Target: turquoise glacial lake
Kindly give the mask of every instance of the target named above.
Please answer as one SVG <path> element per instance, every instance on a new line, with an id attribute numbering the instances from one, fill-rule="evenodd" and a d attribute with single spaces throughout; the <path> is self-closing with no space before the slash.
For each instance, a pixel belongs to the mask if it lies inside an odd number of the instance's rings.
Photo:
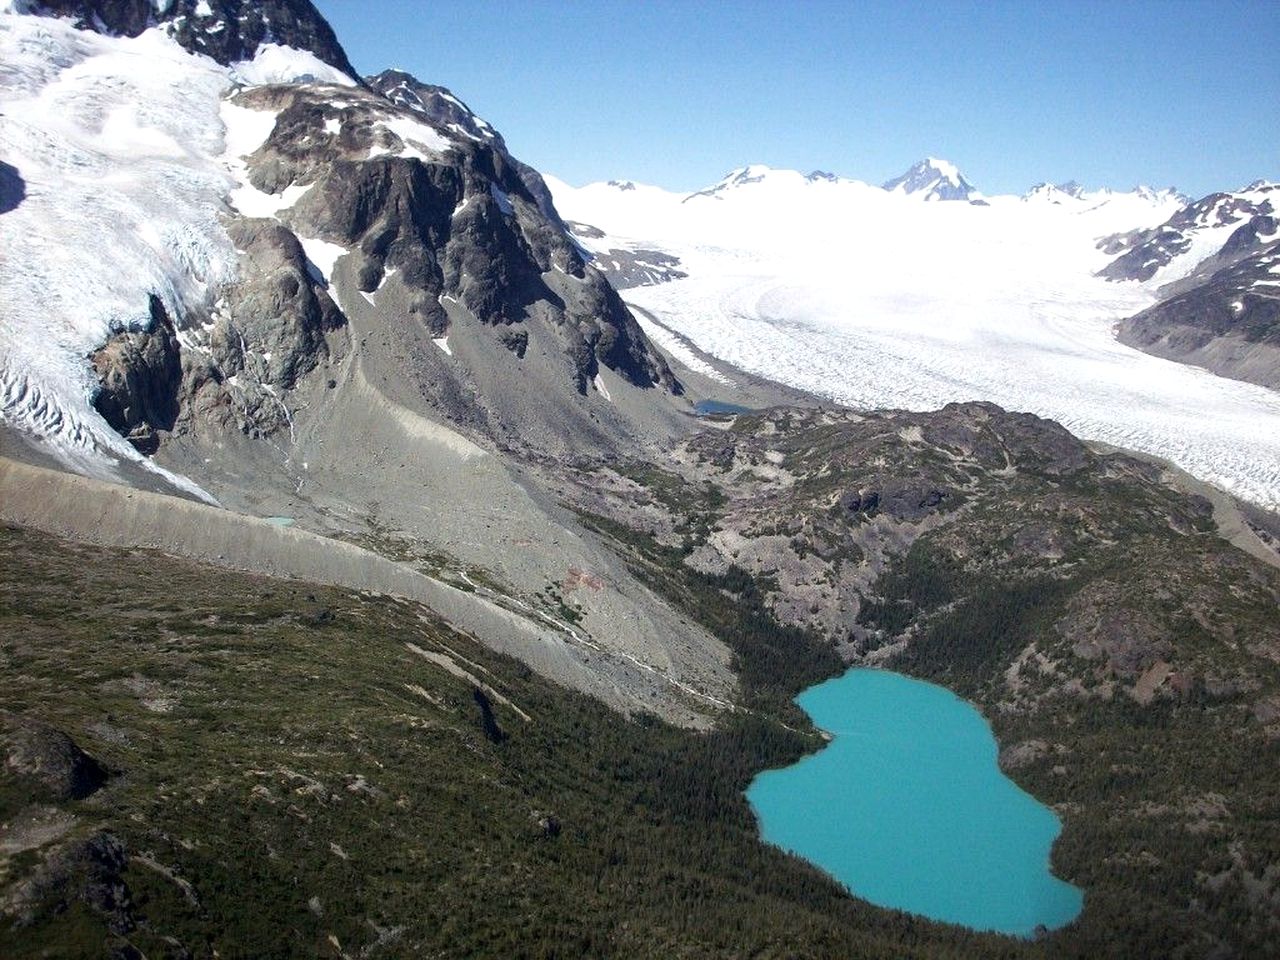
<path id="1" fill-rule="evenodd" d="M 997 764 L 997 745 L 989 724 L 973 706 L 941 687 L 882 670 L 855 669 L 803 692 L 796 700 L 817 726 L 834 736 L 825 748 L 790 767 L 759 774 L 746 793 L 759 819 L 764 839 L 819 866 L 864 900 L 975 929 L 1030 936 L 1040 924 L 1051 930 L 1072 921 L 1082 909 L 1083 891 L 1051 875 L 1048 854 L 1061 826 L 1055 814 L 1004 776 Z"/>

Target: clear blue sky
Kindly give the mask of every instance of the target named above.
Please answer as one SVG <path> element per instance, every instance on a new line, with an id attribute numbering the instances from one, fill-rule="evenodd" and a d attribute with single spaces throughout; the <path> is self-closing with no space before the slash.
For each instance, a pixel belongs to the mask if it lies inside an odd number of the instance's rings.
<path id="1" fill-rule="evenodd" d="M 1280 1 L 1232 0 L 949 2 L 785 2 L 662 0 L 539 2 L 475 0 L 317 0 L 358 69 L 367 74 L 398 65 L 427 82 L 445 85 L 503 133 L 514 155 L 573 184 L 624 177 L 680 190 L 704 187 L 734 167 L 754 162 L 882 182 L 927 154 L 952 160 L 987 193 L 1020 192 L 1036 181 L 1077 179 L 1091 186 L 1174 185 L 1193 196 L 1280 175 Z"/>

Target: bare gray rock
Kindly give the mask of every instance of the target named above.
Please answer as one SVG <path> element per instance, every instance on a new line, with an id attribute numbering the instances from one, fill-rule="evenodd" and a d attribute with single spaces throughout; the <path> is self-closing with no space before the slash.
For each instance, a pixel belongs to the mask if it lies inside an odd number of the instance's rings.
<path id="1" fill-rule="evenodd" d="M 151 324 L 146 330 L 119 332 L 89 358 L 102 384 L 92 402 L 112 427 L 124 436 L 142 453 L 151 454 L 159 447 L 161 431 L 171 431 L 179 413 L 179 388 L 182 372 L 179 350 L 173 323 L 159 298 L 153 295 L 150 300 Z"/>
<path id="2" fill-rule="evenodd" d="M 49 799 L 57 801 L 81 800 L 99 790 L 107 781 L 107 770 L 95 759 L 84 751 L 64 732 L 34 719 L 7 713 L 0 716 L 0 742 L 4 750 L 4 771 L 6 776 L 13 777 L 27 784 L 35 791 Z"/>

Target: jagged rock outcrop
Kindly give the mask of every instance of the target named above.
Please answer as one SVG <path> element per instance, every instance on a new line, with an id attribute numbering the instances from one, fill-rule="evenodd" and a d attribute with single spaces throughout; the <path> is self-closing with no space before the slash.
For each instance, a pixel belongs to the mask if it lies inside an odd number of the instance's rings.
<path id="1" fill-rule="evenodd" d="M 439 127 L 457 132 L 475 141 L 487 143 L 506 155 L 507 162 L 513 167 L 544 215 L 563 230 L 564 224 L 555 208 L 550 191 L 540 174 L 532 167 L 511 156 L 500 133 L 477 115 L 446 87 L 424 83 L 405 71 L 392 69 L 365 78 L 365 84 L 395 104 L 422 115 Z"/>
<path id="2" fill-rule="evenodd" d="M 294 233 L 272 219 L 234 220 L 228 228 L 236 248 L 242 252 L 240 280 L 226 291 L 196 348 L 183 353 L 179 431 L 235 430 L 249 437 L 264 437 L 289 426 L 291 415 L 284 393 L 293 389 L 306 374 L 345 355 L 350 346 L 345 317 L 334 302 L 322 277 L 313 275 L 302 247 Z"/>
<path id="3" fill-rule="evenodd" d="M 107 781 L 107 772 L 101 764 L 83 750 L 65 733 L 44 723 L 14 714 L 0 714 L 0 744 L 3 748 L 3 774 L 21 780 L 31 790 L 47 799 L 58 802 L 83 799 L 100 789 Z"/>
<path id="4" fill-rule="evenodd" d="M 162 26 L 180 45 L 194 53 L 203 54 L 224 65 L 251 59 L 262 44 L 273 43 L 312 53 L 321 60 L 358 80 L 358 77 L 331 28 L 309 0 L 35 0 L 27 5 L 28 12 L 74 18 L 79 28 L 135 38 L 151 26 Z"/>
<path id="5" fill-rule="evenodd" d="M 143 331 L 125 331 L 116 335 L 92 355 L 91 360 L 101 385 L 92 402 L 108 423 L 144 454 L 153 454 L 160 444 L 160 432 L 172 430 L 179 413 L 179 389 L 182 378 L 182 366 L 175 328 L 159 297 L 153 295 L 150 300 L 151 326 Z"/>
<path id="6" fill-rule="evenodd" d="M 229 229 L 237 248 L 243 252 L 241 281 L 227 292 L 227 314 L 234 318 L 235 329 L 244 340 L 255 347 L 264 364 L 261 380 L 290 390 L 299 379 L 331 355 L 327 336 L 343 328 L 347 320 L 334 302 L 323 279 L 310 273 L 306 255 L 296 236 L 276 221 L 246 220 L 233 223 Z M 228 335 L 223 334 L 224 368 L 234 375 L 250 361 L 242 354 L 237 355 Z"/>

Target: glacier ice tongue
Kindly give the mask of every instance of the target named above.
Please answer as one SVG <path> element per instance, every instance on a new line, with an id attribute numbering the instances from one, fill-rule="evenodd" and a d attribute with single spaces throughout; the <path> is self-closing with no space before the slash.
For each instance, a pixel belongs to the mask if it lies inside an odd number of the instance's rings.
<path id="1" fill-rule="evenodd" d="M 640 244 L 678 257 L 688 278 L 624 290 L 624 298 L 703 351 L 745 369 L 856 407 L 926 410 L 954 401 L 983 399 L 1056 419 L 1082 437 L 1163 456 L 1198 477 L 1263 506 L 1280 507 L 1280 393 L 1139 352 L 1115 341 L 1114 322 L 1152 304 L 1156 292 L 1149 285 L 1108 282 L 1094 275 L 1109 259 L 1095 247 L 1100 236 L 1161 224 L 1182 205 L 1176 193 L 1101 193 L 1080 204 L 1028 203 L 1014 196 L 986 198 L 988 204 L 926 203 L 851 180 L 818 182 L 774 170 L 765 181 L 696 201 L 639 183 L 626 192 L 598 183 L 576 189 L 547 177 L 561 214 L 604 231 L 594 248 Z"/>
<path id="2" fill-rule="evenodd" d="M 78 30 L 67 20 L 23 15 L 22 3 L 0 6 L 0 150 L 20 183 L 22 199 L 0 217 L 0 245 L 7 253 L 0 279 L 0 421 L 32 434 L 71 468 L 113 479 L 121 460 L 135 462 L 208 499 L 192 482 L 167 474 L 113 431 L 91 404 L 99 385 L 87 357 L 114 334 L 151 326 L 150 297 L 156 295 L 172 318 L 200 317 L 207 313 L 219 289 L 236 278 L 237 256 L 222 221 L 226 213 L 273 217 L 298 199 L 306 188 L 292 188 L 274 197 L 248 185 L 243 159 L 270 134 L 276 116 L 223 103 L 223 96 L 235 85 L 306 81 L 352 86 L 353 79 L 309 53 L 270 43 L 260 45 L 253 59 L 223 67 L 205 56 L 189 54 L 158 27 L 131 39 Z"/>
<path id="3" fill-rule="evenodd" d="M 229 74 L 208 59 L 190 55 L 156 29 L 129 40 L 75 30 L 68 21 L 3 14 L 0 27 L 0 148 L 25 185 L 23 201 L 0 217 L 0 243 L 7 255 L 0 283 L 0 418 L 43 439 L 70 463 L 94 465 L 107 476 L 118 459 L 147 462 L 106 424 L 90 403 L 98 385 L 86 357 L 114 333 L 150 325 L 149 296 L 155 293 L 174 317 L 204 308 L 211 290 L 235 276 L 235 253 L 219 220 L 231 179 L 218 161 L 224 132 L 217 108 Z"/>

